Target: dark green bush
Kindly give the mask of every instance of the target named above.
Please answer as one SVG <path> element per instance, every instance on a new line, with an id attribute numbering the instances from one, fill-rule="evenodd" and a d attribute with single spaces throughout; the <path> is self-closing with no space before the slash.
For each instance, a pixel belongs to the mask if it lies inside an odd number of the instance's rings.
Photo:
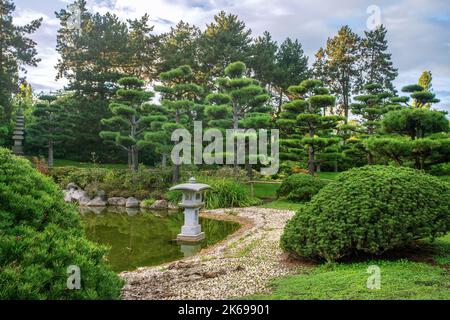
<path id="1" fill-rule="evenodd" d="M 292 201 L 308 201 L 324 187 L 328 183 L 319 178 L 306 174 L 294 174 L 285 179 L 277 190 L 277 196 L 286 198 Z"/>
<path id="2" fill-rule="evenodd" d="M 445 234 L 450 230 L 450 189 L 448 185 L 434 177 L 409 168 L 385 166 L 367 166 L 360 168 L 355 168 L 339 175 L 338 179 L 325 187 L 301 210 L 288 222 L 281 240 L 281 244 L 284 250 L 303 257 L 332 261 L 357 252 L 372 254 L 380 254 L 388 250 L 408 245 L 414 240 L 430 237 L 432 239 Z"/>
<path id="3" fill-rule="evenodd" d="M 446 162 L 448 163 L 443 163 L 434 165 L 430 167 L 429 173 L 436 176 L 450 176 L 450 162 Z"/>
<path id="4" fill-rule="evenodd" d="M 0 148 L 0 299 L 115 299 L 119 297 L 122 281 L 110 268 L 104 260 L 107 249 L 87 240 L 77 212 L 74 207 L 64 203 L 62 193 L 54 182 L 33 169 L 27 160 L 11 155 L 8 150 Z M 72 265 L 79 266 L 81 273 L 81 290 L 69 290 L 66 285 L 68 277 L 67 268 Z"/>

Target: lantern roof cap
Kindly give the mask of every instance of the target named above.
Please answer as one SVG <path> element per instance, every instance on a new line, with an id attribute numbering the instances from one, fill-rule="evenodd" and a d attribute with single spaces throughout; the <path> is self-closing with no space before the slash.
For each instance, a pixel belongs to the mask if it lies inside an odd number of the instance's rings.
<path id="1" fill-rule="evenodd" d="M 195 178 L 193 177 L 192 176 L 189 180 L 189 183 L 185 183 L 174 186 L 169 189 L 171 190 L 190 191 L 199 192 L 203 190 L 209 189 L 211 188 L 209 185 L 201 183 L 197 183 Z"/>

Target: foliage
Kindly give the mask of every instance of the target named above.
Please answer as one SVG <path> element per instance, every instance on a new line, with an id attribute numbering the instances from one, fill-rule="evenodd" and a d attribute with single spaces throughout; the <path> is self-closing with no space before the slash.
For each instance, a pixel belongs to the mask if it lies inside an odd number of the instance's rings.
<path id="1" fill-rule="evenodd" d="M 321 190 L 304 209 L 299 211 L 287 224 L 280 242 L 284 250 L 304 257 L 332 261 L 357 252 L 376 254 L 408 245 L 415 240 L 428 237 L 435 238 L 446 234 L 450 229 L 449 207 L 450 203 L 450 187 L 436 178 L 409 168 L 382 166 L 368 166 L 360 168 L 355 168 L 341 174 L 338 179 Z"/>
<path id="2" fill-rule="evenodd" d="M 251 30 L 247 28 L 244 22 L 240 20 L 237 15 L 227 14 L 223 11 L 214 16 L 214 21 L 207 25 L 199 40 L 199 57 L 202 62 L 202 71 L 205 75 L 206 81 L 206 86 L 212 87 L 213 83 L 213 79 L 223 74 L 227 66 L 234 61 L 242 61 L 246 62 L 251 42 Z"/>
<path id="3" fill-rule="evenodd" d="M 292 201 L 308 201 L 324 187 L 327 185 L 327 182 L 316 177 L 310 175 L 304 174 L 294 174 L 285 179 L 282 183 L 280 187 L 277 191 L 277 196 L 280 198 L 285 198 Z"/>
<path id="4" fill-rule="evenodd" d="M 326 148 L 331 146 L 340 140 L 335 137 L 330 137 L 331 132 L 337 125 L 341 118 L 337 116 L 324 116 L 327 109 L 334 106 L 335 98 L 328 94 L 328 90 L 322 86 L 321 80 L 310 79 L 301 82 L 299 85 L 289 87 L 289 91 L 294 98 L 282 107 L 283 112 L 281 113 L 277 123 L 281 130 L 282 138 L 281 142 L 282 156 L 291 159 L 297 158 L 302 148 L 307 149 L 308 157 L 308 174 L 314 175 L 318 163 L 317 154 L 321 151 L 326 152 Z"/>
<path id="5" fill-rule="evenodd" d="M 247 134 L 239 131 L 239 127 L 265 126 L 267 128 L 270 122 L 270 118 L 268 114 L 268 110 L 266 103 L 269 97 L 258 81 L 250 77 L 246 77 L 247 67 L 243 62 L 238 61 L 229 64 L 225 69 L 225 76 L 217 79 L 218 92 L 207 95 L 206 100 L 205 115 L 209 121 L 208 126 L 220 129 L 233 129 L 235 136 Z M 233 162 L 235 170 L 238 171 L 238 160 L 237 143 L 235 143 L 233 152 L 234 154 Z M 250 162 L 247 158 L 246 163 L 250 171 L 251 169 Z M 216 159 L 220 156 L 216 154 Z"/>
<path id="6" fill-rule="evenodd" d="M 316 61 L 314 64 L 315 76 L 319 79 L 323 81 L 326 86 L 330 87 L 332 93 L 338 95 L 338 101 L 342 108 L 346 123 L 347 124 L 349 112 L 350 96 L 360 80 L 361 74 L 358 69 L 357 65 L 361 58 L 361 38 L 351 30 L 349 26 L 343 26 L 333 38 L 328 38 L 326 48 L 320 48 L 316 55 Z"/>
<path id="7" fill-rule="evenodd" d="M 67 109 L 64 105 L 58 104 L 55 96 L 41 96 L 40 98 L 41 102 L 36 103 L 34 106 L 30 123 L 26 126 L 27 136 L 26 143 L 34 146 L 39 149 L 45 147 L 48 151 L 48 166 L 52 167 L 54 163 L 54 150 L 55 146 L 68 142 L 71 138 L 73 132 L 72 129 L 72 119 Z"/>
<path id="8" fill-rule="evenodd" d="M 110 104 L 110 109 L 113 116 L 109 118 L 102 119 L 101 123 L 115 131 L 104 131 L 100 132 L 100 136 L 106 141 L 111 142 L 120 147 L 128 152 L 130 161 L 130 167 L 132 171 L 137 172 L 139 163 L 138 158 L 140 145 L 138 141 L 143 141 L 145 131 L 149 130 L 151 120 L 148 116 L 149 112 L 144 103 L 148 101 L 153 95 L 153 93 L 145 90 L 143 81 L 135 77 L 125 77 L 118 80 L 120 87 L 116 92 L 117 100 Z"/>
<path id="9" fill-rule="evenodd" d="M 449 132 L 449 122 L 444 113 L 445 112 L 423 109 L 401 108 L 403 109 L 388 112 L 382 121 L 383 130 L 388 133 L 395 133 L 407 135 L 413 139 L 422 138 L 430 134 L 438 132 Z"/>
<path id="10" fill-rule="evenodd" d="M 387 52 L 388 48 L 388 44 L 386 38 L 387 30 L 384 25 L 380 25 L 376 28 L 369 31 L 364 31 L 365 36 L 362 40 L 361 45 L 361 58 L 362 62 L 360 68 L 363 74 L 359 87 L 362 88 L 366 85 L 372 83 L 376 83 L 380 84 L 382 90 L 393 94 L 395 91 L 393 83 L 398 74 L 398 70 L 393 65 L 391 54 Z"/>
<path id="11" fill-rule="evenodd" d="M 55 184 L 32 168 L 28 161 L 11 155 L 6 149 L 0 149 L 0 246 L 1 250 L 0 259 L 0 281 L 2 289 L 0 293 L 0 299 L 114 299 L 119 297 L 122 282 L 105 263 L 104 256 L 106 252 L 105 248 L 96 245 L 85 239 L 79 216 L 74 208 L 64 203 L 63 196 Z M 67 268 L 73 264 L 81 269 L 81 290 L 68 290 L 66 282 L 68 278 Z"/>
<path id="12" fill-rule="evenodd" d="M 251 206 L 259 204 L 259 200 L 251 196 L 250 191 L 243 183 L 230 179 L 206 177 L 200 177 L 197 181 L 208 184 L 213 188 L 206 191 L 204 196 L 205 208 L 210 209 L 224 208 L 243 207 Z M 181 197 L 181 192 L 177 191 L 171 191 L 167 193 L 167 197 L 170 201 L 175 203 L 180 201 Z"/>
<path id="13" fill-rule="evenodd" d="M 157 191 L 164 190 L 170 185 L 171 179 L 171 173 L 169 170 L 157 169 L 151 170 L 140 167 L 136 173 L 125 169 L 91 168 L 63 167 L 50 168 L 50 175 L 61 188 L 65 188 L 68 183 L 72 182 L 76 184 L 80 187 L 94 193 L 99 190 L 103 190 L 108 197 L 135 197 L 139 199 L 145 199 L 151 196 Z"/>
<path id="14" fill-rule="evenodd" d="M 15 92 L 19 91 L 19 72 L 24 71 L 24 66 L 36 66 L 41 59 L 37 58 L 36 42 L 29 37 L 38 30 L 42 22 L 42 18 L 34 20 L 29 23 L 15 26 L 13 17 L 15 9 L 14 1 L 6 0 L 0 2 L 0 90 L 0 109 L 3 108 L 3 115 L 0 110 L 0 128 L 11 120 L 11 116 L 13 112 L 11 97 Z"/>
<path id="15" fill-rule="evenodd" d="M 442 163 L 431 166 L 428 172 L 433 175 L 438 176 L 450 176 L 450 162 L 445 162 L 447 163 Z"/>
<path id="16" fill-rule="evenodd" d="M 163 166 L 165 166 L 165 161 L 171 149 L 172 145 L 171 138 L 172 132 L 176 129 L 186 128 L 190 129 L 193 125 L 192 120 L 194 120 L 198 114 L 202 114 L 201 96 L 203 93 L 203 88 L 192 82 L 194 76 L 190 65 L 184 65 L 161 73 L 160 76 L 162 84 L 155 87 L 156 91 L 160 92 L 162 96 L 162 100 L 161 107 L 154 112 L 149 118 L 154 131 L 146 134 L 144 144 L 151 145 L 161 152 L 163 156 Z M 179 182 L 180 177 L 180 164 L 177 163 L 173 165 L 173 183 Z"/>

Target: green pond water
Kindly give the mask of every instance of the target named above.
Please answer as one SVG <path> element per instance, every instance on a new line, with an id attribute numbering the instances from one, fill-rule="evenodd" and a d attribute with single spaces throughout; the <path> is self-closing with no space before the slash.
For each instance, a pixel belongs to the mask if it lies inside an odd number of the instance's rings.
<path id="1" fill-rule="evenodd" d="M 91 241 L 109 246 L 110 250 L 107 258 L 114 271 L 118 272 L 135 269 L 139 267 L 156 265 L 193 255 L 203 248 L 215 244 L 239 228 L 239 224 L 234 222 L 213 220 L 201 218 L 202 229 L 205 233 L 207 239 L 197 244 L 180 244 L 174 241 L 183 224 L 183 214 L 179 212 L 152 212 L 135 209 L 114 208 L 116 209 L 79 208 L 85 228 L 87 236 Z"/>

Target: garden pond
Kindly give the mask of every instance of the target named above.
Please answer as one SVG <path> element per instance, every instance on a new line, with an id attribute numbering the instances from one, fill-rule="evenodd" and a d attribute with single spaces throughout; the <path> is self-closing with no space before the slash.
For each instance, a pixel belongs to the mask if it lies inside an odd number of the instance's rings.
<path id="1" fill-rule="evenodd" d="M 203 248 L 210 246 L 222 240 L 241 226 L 236 222 L 199 218 L 203 230 L 207 238 L 198 244 L 181 244 L 174 240 L 181 229 L 184 218 L 182 212 L 152 212 L 140 209 L 110 208 L 79 208 L 85 228 L 88 239 L 97 243 L 109 246 L 110 250 L 107 258 L 114 271 L 119 272 L 133 270 L 139 267 L 157 265 L 194 255 Z"/>

